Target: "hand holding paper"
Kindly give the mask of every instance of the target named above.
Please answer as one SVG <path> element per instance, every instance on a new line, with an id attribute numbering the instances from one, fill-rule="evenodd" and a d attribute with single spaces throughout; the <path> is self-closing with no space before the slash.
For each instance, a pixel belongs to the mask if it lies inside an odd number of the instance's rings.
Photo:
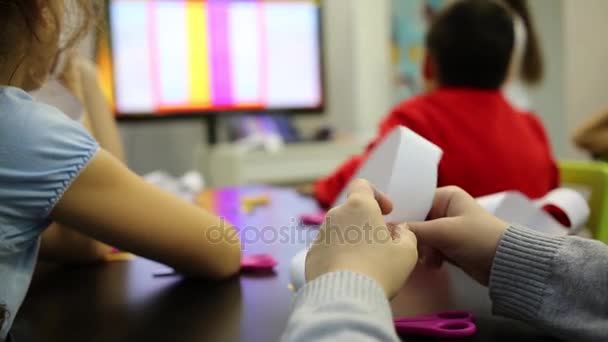
<path id="1" fill-rule="evenodd" d="M 401 223 L 424 220 L 431 206 L 437 183 L 437 171 L 442 152 L 438 147 L 412 131 L 404 127 L 399 127 L 394 130 L 379 144 L 359 171 L 355 177 L 368 180 L 379 192 L 386 194 L 387 198 L 391 200 L 393 206 L 392 211 L 382 211 L 385 216 L 383 222 Z M 292 261 L 290 273 L 292 283 L 296 289 L 302 286 L 304 282 L 306 251 L 301 251 Z M 346 203 L 347 193 L 345 190 L 337 199 L 336 206 Z M 366 222 L 358 222 L 362 224 Z"/>
<path id="2" fill-rule="evenodd" d="M 460 188 L 454 187 L 446 187 L 437 190 L 432 208 L 429 214 L 429 221 L 423 222 L 410 222 L 409 226 L 418 239 L 419 246 L 426 246 L 431 248 L 427 250 L 440 253 L 440 258 L 449 260 L 460 267 L 475 280 L 484 285 L 488 284 L 489 276 L 492 263 L 499 241 L 509 224 L 495 217 L 482 208 L 473 198 Z M 421 255 L 423 261 L 428 260 L 438 260 L 437 256 L 428 255 Z"/>
<path id="3" fill-rule="evenodd" d="M 325 222 L 321 228 L 318 236 L 306 257 L 306 280 L 310 281 L 327 273 L 341 271 L 351 271 L 363 274 L 377 281 L 382 287 L 389 298 L 396 294 L 414 268 L 418 260 L 416 238 L 408 228 L 404 225 L 387 226 L 381 214 L 389 214 L 392 208 L 390 201 L 382 194 L 374 190 L 368 181 L 358 179 L 351 183 L 348 190 L 348 197 L 345 203 L 329 211 Z"/>

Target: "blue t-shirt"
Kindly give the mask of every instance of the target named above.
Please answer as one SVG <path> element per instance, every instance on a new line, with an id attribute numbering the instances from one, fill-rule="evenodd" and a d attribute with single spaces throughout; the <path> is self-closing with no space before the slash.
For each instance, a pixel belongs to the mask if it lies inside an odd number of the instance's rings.
<path id="1" fill-rule="evenodd" d="M 29 287 L 36 262 L 41 232 L 49 225 L 49 214 L 66 190 L 99 149 L 98 145 L 80 124 L 71 120 L 55 108 L 35 101 L 30 95 L 19 88 L 0 86 L 0 304 L 4 304 L 9 311 L 9 316 L 0 333 L 0 341 L 5 338 Z"/>

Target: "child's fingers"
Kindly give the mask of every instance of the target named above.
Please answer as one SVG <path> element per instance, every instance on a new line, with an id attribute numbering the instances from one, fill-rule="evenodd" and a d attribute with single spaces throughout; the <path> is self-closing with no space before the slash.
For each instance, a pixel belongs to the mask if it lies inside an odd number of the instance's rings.
<path id="1" fill-rule="evenodd" d="M 382 213 L 384 215 L 390 214 L 392 212 L 393 208 L 393 204 L 391 200 L 382 192 L 372 186 L 372 187 L 374 191 L 375 198 L 379 205 Z"/>
<path id="2" fill-rule="evenodd" d="M 440 252 L 433 248 L 428 246 L 423 245 L 419 245 L 418 248 L 419 259 L 422 264 L 428 267 L 433 268 L 440 268 L 442 265 L 444 260 L 443 256 Z"/>
<path id="3" fill-rule="evenodd" d="M 470 208 L 471 202 L 476 203 L 470 195 L 460 188 L 455 186 L 448 186 L 436 190 L 431 209 L 428 215 L 428 219 L 431 220 L 462 215 L 464 211 Z"/>
<path id="4" fill-rule="evenodd" d="M 460 223 L 460 218 L 456 217 L 451 217 L 449 218 L 445 218 L 422 222 L 413 222 L 409 223 L 410 230 L 415 234 L 419 244 L 424 245 L 443 252 L 444 249 L 449 248 L 455 244 L 460 237 L 460 232 L 458 228 Z"/>
<path id="5" fill-rule="evenodd" d="M 400 245 L 402 245 L 408 248 L 417 247 L 417 239 L 414 233 L 408 228 L 407 224 L 400 224 L 398 225 L 391 225 L 389 229 L 391 232 L 393 237 L 393 241 Z"/>
<path id="6" fill-rule="evenodd" d="M 389 214 L 393 209 L 393 205 L 389 198 L 383 193 L 378 190 L 370 183 L 364 179 L 357 179 L 349 184 L 347 192 L 347 202 L 356 202 L 360 200 L 371 198 L 375 200 L 381 211 L 383 215 Z"/>
<path id="7" fill-rule="evenodd" d="M 360 196 L 365 197 L 370 197 L 375 198 L 375 192 L 371 184 L 367 180 L 363 179 L 356 179 L 349 184 L 347 191 L 347 199 Z"/>

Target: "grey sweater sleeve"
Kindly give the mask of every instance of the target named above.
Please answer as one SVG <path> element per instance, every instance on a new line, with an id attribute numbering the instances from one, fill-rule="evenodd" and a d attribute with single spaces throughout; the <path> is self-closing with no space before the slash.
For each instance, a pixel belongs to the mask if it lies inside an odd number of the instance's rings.
<path id="1" fill-rule="evenodd" d="M 305 285 L 298 293 L 295 300 L 293 311 L 281 341 L 346 341 L 350 342 L 367 341 L 399 341 L 393 326 L 391 310 L 383 290 L 377 282 L 362 274 L 344 271 L 340 271 L 324 275 Z"/>
<path id="2" fill-rule="evenodd" d="M 492 268 L 490 280 L 490 295 L 492 299 L 494 313 L 503 316 L 528 322 L 545 329 L 548 333 L 567 341 L 608 341 L 608 246 L 600 242 L 576 237 L 552 237 L 519 227 L 509 227 L 499 244 Z"/>

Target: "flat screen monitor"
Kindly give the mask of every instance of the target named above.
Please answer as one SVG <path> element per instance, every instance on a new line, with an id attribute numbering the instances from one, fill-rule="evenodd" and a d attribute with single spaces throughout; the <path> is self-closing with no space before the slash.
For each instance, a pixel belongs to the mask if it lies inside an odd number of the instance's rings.
<path id="1" fill-rule="evenodd" d="M 110 0 L 109 5 L 108 55 L 103 65 L 109 66 L 105 79 L 111 78 L 111 98 L 118 117 L 161 116 L 177 114 L 188 114 L 290 110 L 321 110 L 324 102 L 321 43 L 320 2 L 311 0 Z"/>

